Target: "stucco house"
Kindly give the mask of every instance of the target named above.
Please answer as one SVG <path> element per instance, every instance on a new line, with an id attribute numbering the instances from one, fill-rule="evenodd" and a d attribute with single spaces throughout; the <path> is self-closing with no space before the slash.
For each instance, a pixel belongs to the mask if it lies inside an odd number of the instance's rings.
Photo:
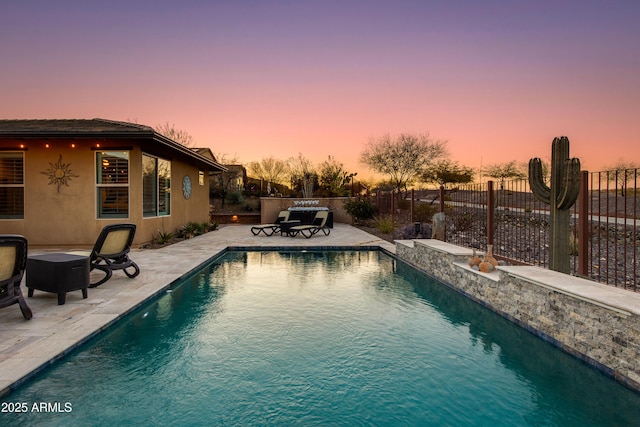
<path id="1" fill-rule="evenodd" d="M 184 146 L 154 131 L 151 127 L 138 124 L 100 119 L 84 120 L 0 120 L 0 233 L 22 234 L 27 237 L 30 245 L 65 246 L 91 246 L 103 227 L 110 223 L 129 222 L 138 225 L 134 245 L 150 241 L 158 230 L 168 233 L 189 222 L 205 222 L 209 220 L 209 175 L 227 170 L 213 156 Z"/>

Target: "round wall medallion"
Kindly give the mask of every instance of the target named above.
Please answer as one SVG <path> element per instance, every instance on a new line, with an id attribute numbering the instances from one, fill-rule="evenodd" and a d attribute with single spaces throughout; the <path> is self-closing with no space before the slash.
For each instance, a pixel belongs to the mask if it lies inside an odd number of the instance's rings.
<path id="1" fill-rule="evenodd" d="M 189 199 L 191 195 L 192 191 L 192 185 L 190 177 L 186 175 L 183 179 L 182 188 L 185 199 Z"/>

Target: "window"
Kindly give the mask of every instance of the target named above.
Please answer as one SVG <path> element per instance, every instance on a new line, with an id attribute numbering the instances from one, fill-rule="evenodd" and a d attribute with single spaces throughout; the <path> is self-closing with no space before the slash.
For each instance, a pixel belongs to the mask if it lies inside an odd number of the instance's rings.
<path id="1" fill-rule="evenodd" d="M 96 173 L 97 195 L 97 212 L 98 218 L 127 218 L 129 214 L 129 151 L 102 151 L 96 153 Z"/>
<path id="2" fill-rule="evenodd" d="M 22 152 L 4 152 L 0 154 L 0 219 L 24 219 L 24 161 Z"/>
<path id="3" fill-rule="evenodd" d="M 170 215 L 171 183 L 171 165 L 170 161 L 143 154 L 142 166 L 143 174 L 143 216 L 146 217 Z"/>

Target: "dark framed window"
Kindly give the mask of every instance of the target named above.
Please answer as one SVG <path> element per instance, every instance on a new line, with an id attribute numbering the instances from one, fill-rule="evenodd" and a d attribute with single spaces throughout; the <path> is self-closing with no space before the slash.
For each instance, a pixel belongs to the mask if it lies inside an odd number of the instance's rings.
<path id="1" fill-rule="evenodd" d="M 129 151 L 101 151 L 96 153 L 96 177 L 97 199 L 97 214 L 98 218 L 128 218 L 129 214 Z"/>
<path id="2" fill-rule="evenodd" d="M 0 152 L 0 219 L 24 219 L 24 152 Z"/>
<path id="3" fill-rule="evenodd" d="M 142 167 L 143 175 L 142 179 L 143 183 L 143 217 L 164 216 L 171 215 L 171 162 L 167 160 L 155 157 L 147 154 L 143 154 Z"/>

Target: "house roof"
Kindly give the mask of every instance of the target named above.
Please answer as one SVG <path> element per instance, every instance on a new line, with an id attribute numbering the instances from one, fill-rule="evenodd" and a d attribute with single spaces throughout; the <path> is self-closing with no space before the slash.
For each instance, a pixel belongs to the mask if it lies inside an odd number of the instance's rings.
<path id="1" fill-rule="evenodd" d="M 206 147 L 202 147 L 198 148 L 190 148 L 194 151 L 199 154 L 211 159 L 215 161 L 217 161 L 217 160 L 210 148 Z"/>
<path id="2" fill-rule="evenodd" d="M 114 139 L 123 138 L 140 138 L 153 141 L 173 151 L 205 164 L 216 170 L 225 171 L 225 167 L 213 159 L 201 154 L 197 151 L 170 139 L 146 125 L 95 118 L 96 119 L 44 119 L 10 120 L 4 119 L 0 120 L 0 139 L 15 138 L 106 138 Z"/>

